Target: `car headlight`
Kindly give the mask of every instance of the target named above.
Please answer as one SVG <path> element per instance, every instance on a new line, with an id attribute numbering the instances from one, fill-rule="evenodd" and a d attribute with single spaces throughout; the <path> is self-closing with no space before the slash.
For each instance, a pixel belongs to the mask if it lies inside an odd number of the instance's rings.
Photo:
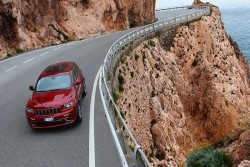
<path id="1" fill-rule="evenodd" d="M 25 111 L 29 113 L 34 113 L 34 110 L 30 108 L 26 108 Z"/>
<path id="2" fill-rule="evenodd" d="M 70 103 L 64 104 L 64 109 L 68 109 L 68 108 L 72 107 L 73 103 L 72 102 L 68 102 Z"/>

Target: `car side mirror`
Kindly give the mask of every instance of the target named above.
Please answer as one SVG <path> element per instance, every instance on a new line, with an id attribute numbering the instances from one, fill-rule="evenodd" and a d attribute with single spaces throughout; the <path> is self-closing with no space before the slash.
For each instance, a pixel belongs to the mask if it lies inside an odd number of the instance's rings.
<path id="1" fill-rule="evenodd" d="M 75 84 L 76 85 L 82 84 L 81 83 L 81 81 L 79 80 L 77 80 Z"/>
<path id="2" fill-rule="evenodd" d="M 34 86 L 29 86 L 29 90 L 34 91 L 35 90 Z"/>

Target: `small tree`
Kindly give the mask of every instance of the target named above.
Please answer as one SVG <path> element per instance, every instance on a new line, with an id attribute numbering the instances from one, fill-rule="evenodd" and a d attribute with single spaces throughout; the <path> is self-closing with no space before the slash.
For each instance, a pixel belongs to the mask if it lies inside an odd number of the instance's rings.
<path id="1" fill-rule="evenodd" d="M 196 150 L 188 157 L 187 162 L 187 167 L 232 167 L 232 164 L 230 159 L 227 155 L 222 152 L 216 150 L 216 149 L 209 147 L 205 147 L 207 148 L 204 148 Z"/>

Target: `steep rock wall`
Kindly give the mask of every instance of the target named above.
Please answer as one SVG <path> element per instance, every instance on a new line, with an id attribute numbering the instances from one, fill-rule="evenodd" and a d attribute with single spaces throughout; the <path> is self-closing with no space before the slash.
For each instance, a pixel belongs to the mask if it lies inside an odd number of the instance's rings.
<path id="1" fill-rule="evenodd" d="M 173 166 L 178 166 L 182 164 L 189 153 L 195 148 L 203 145 L 212 144 L 224 139 L 229 135 L 236 135 L 242 130 L 249 128 L 250 112 L 250 99 L 249 68 L 247 62 L 235 43 L 226 33 L 221 20 L 221 16 L 218 8 L 213 7 L 211 16 L 204 16 L 201 20 L 191 23 L 187 26 L 181 26 L 176 31 L 173 39 L 169 39 L 169 34 L 160 36 L 160 40 L 156 38 L 144 42 L 122 61 L 118 69 L 117 73 L 125 79 L 124 85 L 120 85 L 120 97 L 118 104 L 127 123 L 139 143 L 143 148 L 151 161 L 154 165 Z"/>
<path id="2" fill-rule="evenodd" d="M 143 24 L 154 21 L 155 0 L 59 0 L 61 1 L 53 0 L 0 0 L 0 59 L 6 56 L 7 52 L 14 53 L 19 48 L 27 50 L 40 47 L 46 45 L 59 43 L 68 41 L 69 40 L 79 39 L 91 37 L 108 32 L 125 29 L 131 26 L 143 25 Z"/>
<path id="3" fill-rule="evenodd" d="M 232 159 L 235 165 L 235 166 L 239 164 L 239 166 L 237 167 L 246 167 L 250 166 L 250 130 L 246 131 L 240 135 L 238 140 L 234 141 L 234 142 L 224 148 L 223 151 L 225 151 Z"/>

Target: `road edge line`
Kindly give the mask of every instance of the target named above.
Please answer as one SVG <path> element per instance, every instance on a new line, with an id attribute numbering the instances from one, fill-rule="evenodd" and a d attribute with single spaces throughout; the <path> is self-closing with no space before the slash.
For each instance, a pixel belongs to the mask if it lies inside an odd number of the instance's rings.
<path id="1" fill-rule="evenodd" d="M 99 78 L 100 73 L 101 69 L 100 71 L 101 68 L 99 69 L 94 81 L 91 97 L 90 108 L 89 125 L 89 167 L 95 167 L 95 144 L 94 127 L 94 113 L 95 99 L 97 86 L 97 82 Z"/>

